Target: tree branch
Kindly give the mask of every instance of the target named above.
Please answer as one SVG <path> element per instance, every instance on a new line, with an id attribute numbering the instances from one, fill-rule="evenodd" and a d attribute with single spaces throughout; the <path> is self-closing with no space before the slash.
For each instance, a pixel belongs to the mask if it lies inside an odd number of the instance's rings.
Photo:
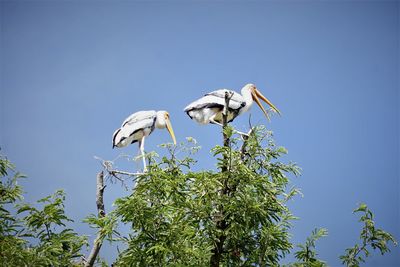
<path id="1" fill-rule="evenodd" d="M 113 165 L 114 163 L 113 161 L 105 160 L 104 160 L 99 157 L 95 156 L 95 159 L 99 160 L 102 166 L 109 176 L 110 176 L 120 181 L 122 184 L 126 189 L 129 188 L 125 185 L 125 181 L 124 178 L 120 177 L 120 175 L 131 177 L 135 177 L 132 180 L 134 183 L 140 175 L 143 175 L 143 173 L 138 173 L 140 172 L 134 173 L 113 169 Z"/>
<path id="2" fill-rule="evenodd" d="M 210 267 L 219 267 L 223 252 L 224 243 L 227 237 L 223 232 L 223 231 L 227 229 L 228 225 L 227 221 L 224 218 L 224 206 L 220 205 L 218 213 L 221 216 L 217 216 L 216 220 L 216 225 L 217 229 L 221 230 L 223 233 L 217 236 L 217 240 L 212 250 L 212 254 L 210 260 Z M 227 91 L 225 93 L 225 105 L 223 111 L 222 123 L 223 125 L 223 141 L 224 147 L 229 147 L 230 143 L 229 137 L 226 133 L 226 129 L 228 118 L 229 101 L 234 94 Z M 221 195 L 225 195 L 229 192 L 228 181 L 228 177 L 225 177 L 223 183 L 223 187 L 221 191 Z M 224 164 L 221 168 L 221 173 L 226 173 L 228 170 L 227 154 L 224 152 L 223 156 L 223 160 Z"/>
<path id="3" fill-rule="evenodd" d="M 104 205 L 103 196 L 105 187 L 104 184 L 104 176 L 103 171 L 102 171 L 97 174 L 97 181 L 96 198 L 96 202 L 98 213 L 98 218 L 102 218 L 106 215 Z M 95 240 L 91 251 L 86 262 L 85 263 L 85 267 L 92 267 L 94 264 L 102 245 L 101 234 L 100 236 L 100 231 L 99 231 Z"/>
<path id="4" fill-rule="evenodd" d="M 247 147 L 248 140 L 250 136 L 253 132 L 253 127 L 251 127 L 247 134 L 249 136 L 245 137 L 247 136 L 242 136 L 243 140 L 243 143 L 240 150 L 241 152 L 241 160 L 244 161 L 245 159 L 245 157 L 247 153 L 246 149 Z"/>
<path id="5" fill-rule="evenodd" d="M 223 111 L 222 123 L 223 125 L 223 142 L 225 147 L 228 147 L 229 145 L 229 138 L 226 134 L 225 131 L 227 124 L 228 119 L 229 103 L 230 100 L 233 95 L 233 93 L 229 93 L 227 90 L 225 93 L 225 105 Z"/>

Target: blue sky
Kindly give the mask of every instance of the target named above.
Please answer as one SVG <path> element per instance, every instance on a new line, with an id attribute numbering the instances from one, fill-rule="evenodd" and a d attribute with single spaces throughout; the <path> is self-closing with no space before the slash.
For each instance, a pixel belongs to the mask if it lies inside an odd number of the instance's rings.
<path id="1" fill-rule="evenodd" d="M 137 146 L 119 150 L 111 150 L 111 134 L 128 115 L 136 111 L 152 109 L 169 111 L 177 139 L 182 140 L 187 136 L 194 136 L 202 147 L 198 155 L 198 169 L 214 168 L 216 161 L 210 157 L 209 149 L 221 142 L 220 129 L 216 126 L 198 126 L 181 111 L 189 103 L 211 90 L 226 88 L 238 90 L 247 83 L 254 83 L 282 112 L 282 117 L 274 117 L 267 127 L 274 131 L 276 142 L 290 150 L 285 159 L 297 162 L 303 168 L 303 175 L 292 182 L 303 190 L 304 197 L 296 199 L 291 205 L 293 212 L 302 219 L 294 223 L 293 238 L 294 243 L 303 242 L 314 227 L 327 227 L 330 235 L 318 243 L 319 255 L 333 267 L 339 264 L 338 256 L 357 241 L 361 226 L 351 211 L 361 202 L 366 202 L 376 215 L 377 226 L 387 230 L 400 239 L 399 154 L 399 1 L 286 2 L 215 2 L 57 1 L 1 1 L 1 38 L 0 145 L 3 151 L 29 179 L 24 182 L 28 202 L 36 200 L 63 187 L 67 194 L 67 212 L 75 221 L 74 227 L 83 234 L 94 233 L 80 221 L 89 213 L 95 213 L 95 176 L 101 167 L 93 156 L 111 159 L 122 153 L 137 154 Z M 398 266 L 400 262 L 399 248 L 394 248 L 392 254 L 382 257 L 376 254 L 365 266 Z M 159 151 L 158 144 L 171 141 L 167 131 L 155 131 L 146 142 L 146 151 Z M 107 210 L 111 210 L 113 199 L 128 194 L 118 185 L 111 185 L 106 192 Z M 255 106 L 251 111 L 253 123 L 267 123 L 261 111 Z M 248 113 L 232 123 L 240 130 L 246 130 Z M 115 248 L 105 247 L 103 257 L 113 257 Z M 134 170 L 138 165 L 125 166 Z"/>

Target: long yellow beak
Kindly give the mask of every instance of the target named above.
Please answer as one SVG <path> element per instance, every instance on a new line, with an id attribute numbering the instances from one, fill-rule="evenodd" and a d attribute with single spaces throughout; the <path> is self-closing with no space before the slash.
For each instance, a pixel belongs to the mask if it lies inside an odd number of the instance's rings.
<path id="1" fill-rule="evenodd" d="M 169 119 L 167 117 L 166 119 L 166 125 L 167 129 L 173 140 L 174 145 L 176 145 L 176 140 L 172 126 Z"/>
<path id="2" fill-rule="evenodd" d="M 255 89 L 253 94 L 253 98 L 261 109 L 269 121 L 270 119 L 270 118 L 267 112 L 262 105 L 259 99 L 259 98 L 261 99 L 271 107 L 274 111 L 280 115 L 281 115 L 280 111 L 264 96 L 256 89 Z"/>

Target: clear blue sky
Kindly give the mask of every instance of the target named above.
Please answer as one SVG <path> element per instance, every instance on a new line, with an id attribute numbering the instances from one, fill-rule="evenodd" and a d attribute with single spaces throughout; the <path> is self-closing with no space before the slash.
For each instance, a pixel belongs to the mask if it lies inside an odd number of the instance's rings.
<path id="1" fill-rule="evenodd" d="M 328 2 L 201 2 L 70 1 L 1 1 L 1 92 L 0 145 L 3 151 L 29 179 L 23 183 L 27 192 L 27 201 L 34 201 L 63 187 L 67 193 L 67 212 L 77 222 L 73 225 L 82 235 L 94 232 L 80 221 L 89 213 L 95 213 L 95 176 L 100 168 L 93 155 L 112 160 L 121 152 L 136 154 L 137 146 L 119 150 L 111 150 L 111 135 L 125 117 L 138 110 L 164 109 L 170 112 L 177 139 L 181 140 L 188 136 L 194 136 L 203 147 L 198 156 L 198 169 L 214 168 L 215 162 L 209 155 L 210 148 L 221 142 L 220 129 L 215 126 L 198 126 L 181 111 L 188 103 L 209 91 L 220 88 L 240 89 L 246 83 L 254 83 L 283 113 L 283 117 L 275 117 L 266 125 L 274 131 L 277 143 L 288 148 L 290 154 L 284 159 L 297 162 L 303 169 L 303 176 L 292 181 L 304 192 L 304 198 L 298 198 L 291 205 L 293 212 L 302 219 L 294 223 L 293 238 L 294 243 L 303 242 L 315 226 L 329 228 L 329 236 L 318 243 L 319 255 L 333 267 L 339 264 L 338 256 L 357 241 L 360 225 L 351 211 L 361 202 L 366 202 L 375 213 L 378 225 L 400 238 L 399 191 L 399 2 L 380 1 Z M 383 257 L 376 255 L 365 266 L 400 266 L 399 248 L 394 248 L 390 255 Z M 171 141 L 167 131 L 155 131 L 146 143 L 146 151 L 159 151 L 157 144 Z M 106 190 L 107 211 L 115 198 L 128 194 L 119 185 L 110 185 Z M 266 122 L 261 111 L 255 106 L 251 111 L 253 122 Z M 239 130 L 246 130 L 248 114 L 233 122 Z M 115 256 L 115 248 L 106 247 L 102 254 L 106 257 Z"/>

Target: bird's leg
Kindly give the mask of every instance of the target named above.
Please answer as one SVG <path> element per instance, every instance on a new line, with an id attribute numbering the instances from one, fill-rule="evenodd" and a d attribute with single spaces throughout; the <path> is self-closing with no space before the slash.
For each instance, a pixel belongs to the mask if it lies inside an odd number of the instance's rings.
<path id="1" fill-rule="evenodd" d="M 235 130 L 233 131 L 242 136 L 242 140 L 244 135 L 246 138 L 249 137 L 249 134 Z"/>
<path id="2" fill-rule="evenodd" d="M 214 120 L 215 115 L 210 118 L 210 122 L 218 125 L 222 127 L 225 127 L 222 124 Z M 246 133 L 235 130 L 233 130 L 233 132 L 239 134 L 243 137 L 244 136 L 248 137 L 250 136 Z"/>
<path id="3" fill-rule="evenodd" d="M 214 120 L 215 116 L 214 114 L 210 119 L 210 122 L 214 124 L 216 124 L 222 127 L 224 126 L 220 123 Z"/>
<path id="4" fill-rule="evenodd" d="M 145 137 L 143 136 L 139 143 L 139 145 L 142 157 L 143 165 L 143 172 L 147 172 L 146 161 L 145 159 L 144 146 Z"/>
<path id="5" fill-rule="evenodd" d="M 214 119 L 216 115 L 213 115 L 210 119 L 210 121 L 211 123 L 219 125 L 219 126 L 223 127 L 224 126 L 220 123 L 214 120 Z M 236 133 L 242 136 L 245 136 L 247 137 L 250 136 L 246 133 L 235 130 L 232 130 Z"/>

